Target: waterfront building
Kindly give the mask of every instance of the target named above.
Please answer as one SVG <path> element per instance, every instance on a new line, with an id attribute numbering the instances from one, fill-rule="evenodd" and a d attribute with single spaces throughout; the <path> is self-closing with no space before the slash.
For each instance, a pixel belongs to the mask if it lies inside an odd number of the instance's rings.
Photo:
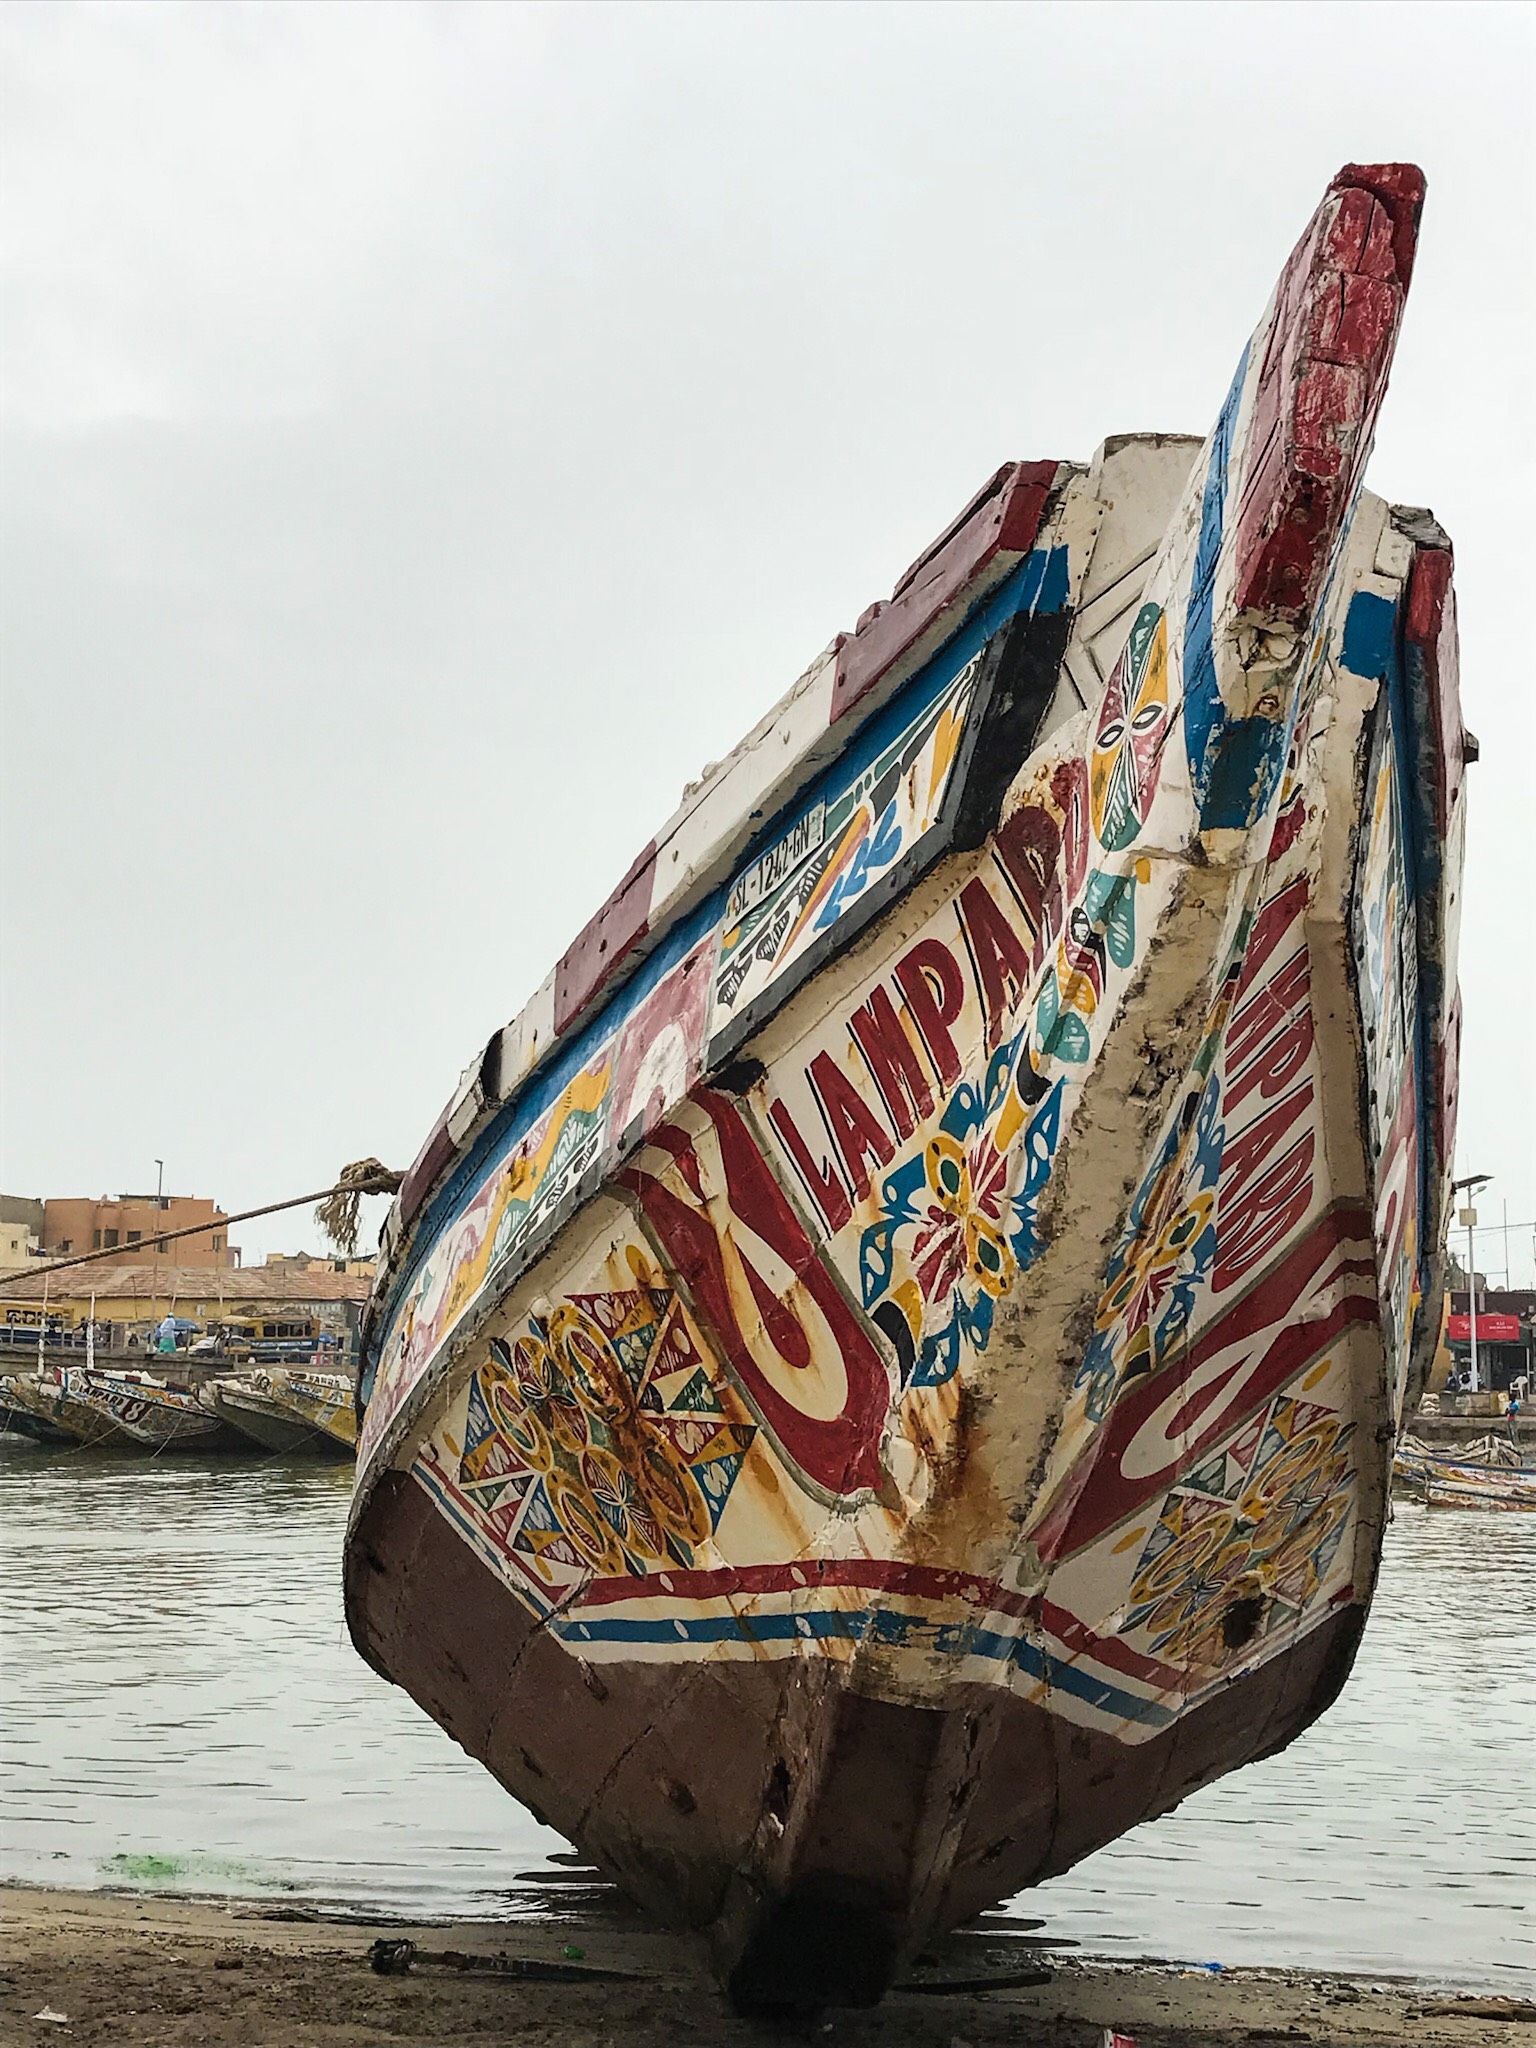
<path id="1" fill-rule="evenodd" d="M 292 1253 L 268 1252 L 264 1263 L 267 1270 L 279 1268 L 296 1272 L 310 1272 L 331 1271 L 372 1280 L 377 1261 L 371 1256 L 348 1256 L 341 1253 L 322 1254 L 299 1251 Z"/>
<path id="2" fill-rule="evenodd" d="M 161 1194 L 128 1194 L 95 1198 L 51 1198 L 45 1201 L 42 1242 L 46 1255 L 61 1257 L 121 1247 L 127 1257 L 149 1257 L 178 1268 L 231 1268 L 239 1265 L 239 1251 L 228 1243 L 227 1216 L 213 1200 Z M 158 1246 L 147 1242 L 159 1233 L 184 1229 L 197 1224 L 208 1224 L 207 1232 Z"/>
<path id="3" fill-rule="evenodd" d="M 361 1310 L 371 1287 L 367 1276 L 335 1272 L 326 1264 L 299 1271 L 283 1266 L 233 1270 L 196 1266 L 103 1261 L 60 1270 L 0 1276 L 0 1330 L 36 1332 L 46 1279 L 48 1324 L 66 1333 L 80 1330 L 94 1313 L 99 1343 L 113 1350 L 142 1348 L 151 1330 L 169 1313 L 201 1333 L 237 1327 L 249 1336 L 266 1341 L 297 1340 L 316 1332 L 333 1338 L 343 1359 L 354 1355 Z"/>
<path id="4" fill-rule="evenodd" d="M 25 1268 L 29 1260 L 39 1253 L 43 1226 L 44 1205 L 40 1200 L 0 1195 L 0 1272 Z"/>
<path id="5" fill-rule="evenodd" d="M 1476 1324 L 1480 1386 L 1506 1396 L 1516 1381 L 1533 1378 L 1533 1355 L 1536 1351 L 1536 1291 L 1486 1288 L 1479 1277 L 1476 1300 Z M 1472 1313 L 1467 1289 L 1451 1289 L 1445 1335 L 1451 1369 L 1463 1376 L 1471 1364 Z"/>

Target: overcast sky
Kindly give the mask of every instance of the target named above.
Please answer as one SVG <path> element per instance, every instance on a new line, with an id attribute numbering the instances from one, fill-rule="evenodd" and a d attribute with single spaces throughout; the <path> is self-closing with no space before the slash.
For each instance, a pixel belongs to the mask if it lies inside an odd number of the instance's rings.
<path id="1" fill-rule="evenodd" d="M 1369 482 L 1386 496 L 1432 507 L 1457 543 L 1466 713 L 1484 755 L 1471 780 L 1461 1170 L 1494 1173 L 1482 1217 L 1534 1222 L 1531 517 L 1533 11 L 1517 5 L 406 5 L 10 5 L 0 10 L 3 69 L 4 1158 L 7 1191 L 80 1194 L 167 1184 L 237 1209 L 320 1185 L 356 1155 L 407 1164 L 465 1061 L 522 1003 L 706 761 L 723 753 L 1006 458 L 1085 457 L 1112 431 L 1207 428 L 1285 254 L 1340 163 L 1411 157 L 1430 178 L 1419 266 Z M 236 1232 L 249 1257 L 316 1238 L 303 1215 Z M 1515 1279 L 1530 1282 L 1532 1230 L 1514 1232 Z"/>

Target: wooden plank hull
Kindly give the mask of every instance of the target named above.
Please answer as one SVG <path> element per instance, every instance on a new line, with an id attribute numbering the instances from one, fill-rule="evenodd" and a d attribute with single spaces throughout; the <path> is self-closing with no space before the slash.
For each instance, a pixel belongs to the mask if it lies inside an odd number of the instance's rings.
<path id="1" fill-rule="evenodd" d="M 142 1377 L 133 1378 L 73 1367 L 62 1376 L 74 1402 L 109 1418 L 127 1441 L 150 1453 L 220 1451 L 246 1448 L 246 1437 L 208 1410 L 193 1396 Z"/>
<path id="2" fill-rule="evenodd" d="M 339 1461 L 352 1457 L 355 1447 L 355 1415 L 351 1406 L 290 1393 L 275 1376 L 262 1375 L 263 1385 L 243 1378 L 211 1383 L 203 1391 L 203 1400 L 218 1416 L 256 1443 L 272 1450 L 325 1457 Z"/>
<path id="3" fill-rule="evenodd" d="M 962 1680 L 945 1688 L 941 1705 L 877 1698 L 848 1686 L 840 1666 L 825 1659 L 753 1659 L 728 1668 L 631 1658 L 588 1665 L 551 1638 L 516 1597 L 488 1578 L 421 1487 L 393 1473 L 370 1504 L 348 1558 L 352 1602 L 368 1599 L 363 1574 L 387 1587 L 409 1575 L 409 1602 L 370 1601 L 369 1656 L 541 1819 L 567 1835 L 635 1898 L 669 1923 L 706 1930 L 737 1999 L 746 2006 L 873 2002 L 909 1956 L 934 1934 L 1071 1865 L 1227 1770 L 1284 1745 L 1332 1701 L 1347 1674 L 1364 1617 L 1361 1605 L 1345 1605 L 1284 1657 L 1272 1658 L 1132 1747 L 1102 1728 L 1074 1723 L 1005 1685 Z"/>
<path id="4" fill-rule="evenodd" d="M 401 1190 L 368 1323 L 346 1604 L 355 1642 L 512 1790 L 660 1914 L 705 1931 L 743 2004 L 867 2002 L 933 1932 L 1069 1865 L 1212 1778 L 1292 1739 L 1344 1682 L 1374 1584 L 1396 1428 L 1436 1340 L 1455 1089 L 1454 950 L 1463 764 L 1448 543 L 1425 514 L 1396 512 L 1359 489 L 1410 268 L 1421 181 L 1395 166 L 1342 172 L 1291 258 L 1205 445 L 1150 436 L 1107 443 L 1090 466 L 1011 464 L 680 812 L 526 1011 L 472 1066 Z"/>
<path id="5" fill-rule="evenodd" d="M 1471 1459 L 1439 1454 L 1410 1436 L 1400 1440 L 1393 1461 L 1393 1477 L 1402 1489 L 1430 1506 L 1536 1510 L 1536 1469 L 1523 1464 L 1518 1447 L 1509 1440 L 1485 1439 L 1482 1457 Z"/>
<path id="6" fill-rule="evenodd" d="M 12 1399 L 37 1417 L 49 1430 L 62 1433 L 72 1444 L 96 1447 L 129 1448 L 134 1441 L 111 1413 L 86 1397 L 76 1378 L 68 1370 L 44 1375 L 28 1375 L 12 1384 Z"/>
<path id="7" fill-rule="evenodd" d="M 37 1400 L 20 1386 L 15 1377 L 0 1385 L 0 1433 L 24 1437 L 33 1442 L 56 1446 L 76 1443 L 77 1439 L 60 1424 L 51 1419 Z"/>

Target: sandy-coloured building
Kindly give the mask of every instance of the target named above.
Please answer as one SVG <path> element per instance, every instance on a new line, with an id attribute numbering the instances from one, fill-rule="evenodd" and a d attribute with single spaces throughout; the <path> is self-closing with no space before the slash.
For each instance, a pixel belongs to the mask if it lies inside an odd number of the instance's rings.
<path id="1" fill-rule="evenodd" d="M 349 1351 L 370 1286 L 369 1278 L 316 1267 L 301 1272 L 277 1266 L 238 1270 L 105 1260 L 59 1270 L 43 1268 L 0 1277 L 0 1326 L 35 1327 L 45 1297 L 49 1321 L 72 1331 L 93 1316 L 100 1332 L 111 1326 L 117 1337 L 140 1336 L 169 1313 L 200 1326 L 241 1325 L 257 1336 L 277 1338 L 306 1334 L 309 1328 L 326 1331 Z"/>
<path id="2" fill-rule="evenodd" d="M 48 1256 L 65 1256 L 120 1247 L 128 1257 L 150 1257 L 178 1267 L 229 1268 L 238 1265 L 238 1251 L 229 1245 L 226 1214 L 210 1199 L 171 1195 L 127 1194 L 94 1198 L 50 1198 L 44 1203 L 43 1247 Z M 158 1234 L 203 1223 L 209 1226 L 206 1232 L 160 1246 L 146 1243 Z M 142 1253 L 132 1249 L 144 1244 Z"/>

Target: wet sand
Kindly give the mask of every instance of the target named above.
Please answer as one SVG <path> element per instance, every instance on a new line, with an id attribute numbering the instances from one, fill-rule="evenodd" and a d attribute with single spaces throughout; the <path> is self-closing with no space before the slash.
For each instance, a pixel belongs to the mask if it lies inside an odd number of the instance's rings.
<path id="1" fill-rule="evenodd" d="M 0 2043 L 89 2042 L 132 2048 L 401 2048 L 401 2044 L 539 2044 L 539 2048 L 749 2048 L 790 2040 L 925 2048 L 1097 2048 L 1106 2025 L 1134 2036 L 1139 2048 L 1272 2048 L 1282 2043 L 1326 2044 L 1326 2048 L 1513 2048 L 1536 2039 L 1536 2004 L 1301 1974 L 1236 1969 L 1213 1978 L 1170 1969 L 1063 1960 L 1029 1941 L 987 1931 L 958 1936 L 923 1972 L 933 1983 L 1049 1972 L 1049 1981 L 995 1990 L 897 1990 L 874 2012 L 832 2014 L 788 2031 L 732 2017 L 688 1942 L 607 1917 L 413 1926 L 328 1919 L 262 1902 L 209 1902 L 11 1886 L 0 1889 L 5 1939 L 0 1973 Z M 417 1944 L 408 1973 L 379 1975 L 368 1960 L 374 1940 L 402 1938 Z M 517 1976 L 518 1962 L 579 1973 L 544 1981 Z M 35 2017 L 46 2008 L 66 2021 Z"/>

